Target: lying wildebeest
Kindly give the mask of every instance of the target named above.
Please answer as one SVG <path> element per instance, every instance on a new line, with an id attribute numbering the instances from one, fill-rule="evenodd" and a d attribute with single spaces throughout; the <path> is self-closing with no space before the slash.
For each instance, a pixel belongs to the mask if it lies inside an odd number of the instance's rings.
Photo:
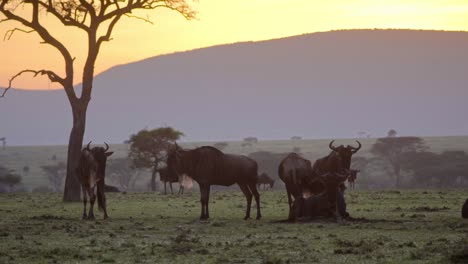
<path id="1" fill-rule="evenodd" d="M 257 185 L 260 190 L 261 185 L 263 185 L 263 189 L 266 190 L 268 187 L 269 184 L 270 188 L 273 188 L 275 180 L 270 177 L 267 173 L 264 172 L 258 176 L 258 178 Z"/>
<path id="2" fill-rule="evenodd" d="M 98 207 L 104 211 L 104 219 L 108 218 L 106 207 L 106 201 L 104 189 L 105 183 L 105 174 L 107 157 L 111 156 L 114 152 L 108 152 L 109 148 L 108 144 L 105 142 L 106 148 L 100 147 L 94 147 L 90 150 L 91 141 L 82 151 L 79 162 L 79 165 L 77 169 L 77 173 L 79 177 L 82 188 L 83 198 L 83 204 L 84 206 L 82 218 L 91 220 L 95 219 L 93 211 L 94 204 L 97 195 Z M 87 196 L 89 196 L 90 202 L 90 206 L 88 215 L 86 212 Z"/>
<path id="3" fill-rule="evenodd" d="M 288 219 L 293 221 L 294 217 L 292 207 L 293 201 L 299 198 L 303 195 L 304 189 L 310 189 L 306 191 L 316 192 L 319 190 L 314 190 L 318 187 L 314 183 L 314 175 L 311 166 L 311 162 L 295 153 L 290 153 L 282 160 L 278 168 L 278 173 L 279 177 L 285 184 L 287 194 L 289 210 L 289 214 Z"/>
<path id="4" fill-rule="evenodd" d="M 348 180 L 348 183 L 350 187 L 350 188 L 354 190 L 355 188 L 355 182 L 357 178 L 357 173 L 361 171 L 359 170 L 352 169 L 351 168 L 350 173 Z"/>
<path id="5" fill-rule="evenodd" d="M 189 175 L 200 185 L 201 199 L 201 214 L 200 219 L 208 219 L 209 215 L 208 204 L 209 200 L 210 186 L 215 185 L 229 186 L 236 183 L 239 185 L 247 200 L 247 206 L 245 219 L 249 219 L 252 199 L 254 195 L 257 206 L 257 219 L 261 219 L 260 206 L 260 197 L 256 187 L 257 179 L 257 163 L 253 160 L 245 156 L 239 155 L 224 154 L 219 150 L 210 146 L 204 146 L 190 150 L 184 150 L 176 145 L 169 151 L 167 163 L 170 171 L 178 175 L 185 174 Z"/>
<path id="6" fill-rule="evenodd" d="M 120 189 L 119 191 L 118 187 L 113 186 L 109 185 L 104 185 L 104 192 L 120 192 Z"/>
<path id="7" fill-rule="evenodd" d="M 463 218 L 467 219 L 468 217 L 468 199 L 467 199 L 464 204 L 462 208 L 462 218 Z"/>

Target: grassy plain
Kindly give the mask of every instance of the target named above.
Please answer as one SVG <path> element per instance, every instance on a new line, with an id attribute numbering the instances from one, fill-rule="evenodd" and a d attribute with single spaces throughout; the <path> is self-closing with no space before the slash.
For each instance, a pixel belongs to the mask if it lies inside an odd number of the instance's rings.
<path id="1" fill-rule="evenodd" d="M 67 150 L 66 146 L 12 146 L 4 149 L 0 149 L 0 165 L 15 171 L 23 176 L 23 184 L 29 191 L 39 186 L 48 186 L 47 176 L 40 166 L 56 164 L 61 161 L 65 162 Z M 331 139 L 322 139 L 314 140 L 304 139 L 302 140 L 274 140 L 266 141 L 262 140 L 250 147 L 242 147 L 242 141 L 234 141 L 228 142 L 228 146 L 223 151 L 227 153 L 247 154 L 258 151 L 267 151 L 277 153 L 284 153 L 291 152 L 294 147 L 299 147 L 305 158 L 314 160 L 329 153 L 328 143 Z M 423 137 L 431 152 L 441 152 L 447 150 L 462 150 L 468 153 L 468 136 L 460 136 L 456 137 Z M 121 144 L 112 144 L 111 148 L 114 153 L 111 158 L 127 157 L 128 146 Z M 371 156 L 370 149 L 375 139 L 360 139 L 363 146 L 357 155 L 367 157 Z M 182 146 L 189 148 L 205 145 L 211 145 L 216 142 L 193 142 L 191 143 L 183 143 Z M 355 139 L 337 139 L 336 144 L 350 144 L 355 145 Z M 30 170 L 28 174 L 24 176 L 23 169 L 24 166 L 28 166 Z M 149 175 L 143 175 L 142 186 L 149 179 Z M 56 160 L 51 159 L 55 156 Z"/>
<path id="2" fill-rule="evenodd" d="M 98 212 L 96 221 L 81 221 L 81 203 L 62 203 L 60 194 L 25 193 L 21 194 L 0 194 L 0 263 L 468 263 L 468 221 L 461 218 L 460 211 L 468 190 L 448 191 L 347 191 L 346 198 L 349 213 L 357 220 L 338 224 L 332 221 L 319 220 L 307 223 L 277 223 L 287 217 L 287 204 L 285 191 L 266 191 L 261 193 L 263 218 L 259 220 L 243 220 L 245 200 L 240 191 L 212 191 L 210 206 L 211 220 L 204 222 L 197 221 L 200 211 L 198 191 L 181 196 L 152 193 L 108 193 L 109 220 L 102 220 L 102 214 Z"/>

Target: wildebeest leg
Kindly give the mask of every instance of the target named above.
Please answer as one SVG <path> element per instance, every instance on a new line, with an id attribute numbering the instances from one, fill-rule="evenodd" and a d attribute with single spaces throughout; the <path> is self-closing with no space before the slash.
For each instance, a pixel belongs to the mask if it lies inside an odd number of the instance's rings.
<path id="1" fill-rule="evenodd" d="M 288 201 L 289 211 L 288 220 L 290 220 L 294 219 L 292 209 L 292 201 L 291 196 L 292 196 L 291 192 L 290 187 L 289 188 L 287 184 L 286 187 Z"/>
<path id="2" fill-rule="evenodd" d="M 261 217 L 260 206 L 260 196 L 255 184 L 249 184 L 249 186 L 250 190 L 254 197 L 256 202 L 257 208 L 257 214 L 256 218 L 258 221 Z"/>
<path id="3" fill-rule="evenodd" d="M 166 188 L 166 181 L 164 181 L 164 195 L 168 194 L 167 193 Z"/>
<path id="4" fill-rule="evenodd" d="M 200 219 L 203 220 L 204 220 L 209 218 L 208 208 L 209 196 L 210 189 L 210 185 L 200 185 L 201 201 L 201 214 Z"/>
<path id="5" fill-rule="evenodd" d="M 83 184 L 82 186 L 83 202 L 83 207 L 84 205 L 82 218 L 83 220 L 87 219 L 87 214 L 86 210 L 87 198 L 86 188 Z"/>
<path id="6" fill-rule="evenodd" d="M 88 194 L 90 198 L 90 206 L 88 214 L 88 220 L 94 220 L 95 218 L 93 211 L 94 204 L 96 199 L 95 190 L 96 187 L 91 188 L 90 186 L 88 189 Z"/>
<path id="7" fill-rule="evenodd" d="M 173 194 L 172 182 L 169 182 L 169 185 L 171 190 L 171 194 Z"/>
<path id="8" fill-rule="evenodd" d="M 178 195 L 183 195 L 184 187 L 185 186 L 181 185 L 179 187 Z"/>
<path id="9" fill-rule="evenodd" d="M 243 184 L 239 184 L 240 187 L 246 198 L 247 202 L 246 214 L 244 220 L 245 218 L 245 220 L 250 218 L 250 213 L 252 198 L 252 193 L 248 187 L 247 185 Z"/>

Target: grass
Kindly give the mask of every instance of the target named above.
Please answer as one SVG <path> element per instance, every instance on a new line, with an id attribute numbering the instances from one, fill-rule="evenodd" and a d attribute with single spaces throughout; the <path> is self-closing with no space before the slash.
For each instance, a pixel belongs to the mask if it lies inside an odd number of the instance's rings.
<path id="1" fill-rule="evenodd" d="M 210 200 L 210 221 L 198 222 L 200 210 L 198 191 L 181 196 L 171 195 L 166 196 L 155 193 L 108 193 L 109 220 L 102 220 L 102 213 L 98 212 L 96 221 L 84 221 L 80 220 L 82 207 L 81 203 L 61 203 L 61 194 L 0 194 L 0 263 L 315 263 L 468 263 L 468 221 L 461 219 L 460 210 L 466 196 L 466 191 L 422 191 L 348 191 L 346 197 L 349 213 L 358 220 L 338 224 L 332 221 L 320 220 L 308 223 L 276 223 L 288 217 L 285 191 L 269 191 L 261 193 L 263 220 L 243 220 L 245 201 L 240 191 L 213 191 Z"/>
<path id="2" fill-rule="evenodd" d="M 23 182 L 28 191 L 40 186 L 47 186 L 49 183 L 45 174 L 40 166 L 55 164 L 60 161 L 65 162 L 67 150 L 66 146 L 15 146 L 4 149 L 0 149 L 0 157 L 1 165 L 7 168 L 13 169 L 23 176 Z M 247 154 L 257 151 L 266 151 L 278 153 L 284 153 L 291 152 L 294 146 L 299 146 L 306 159 L 314 160 L 329 153 L 328 143 L 330 139 L 314 140 L 309 140 L 305 139 L 300 141 L 282 140 L 260 141 L 252 147 L 241 147 L 242 142 L 238 141 L 228 142 L 228 147 L 222 151 L 229 153 Z M 423 137 L 432 152 L 441 152 L 447 150 L 462 150 L 468 152 L 468 136 L 460 136 L 458 137 Z M 111 158 L 127 157 L 127 146 L 122 144 L 114 144 L 110 146 L 114 153 Z M 363 145 L 362 149 L 359 151 L 358 156 L 370 156 L 369 150 L 376 139 L 359 139 Z M 182 144 L 184 147 L 191 148 L 204 145 L 211 145 L 215 142 L 196 142 Z M 341 139 L 336 141 L 337 144 L 350 144 L 355 145 L 355 139 Z M 142 175 L 143 180 L 139 181 L 140 185 L 144 187 L 150 177 L 149 173 Z M 23 167 L 27 166 L 31 169 L 27 176 L 23 174 Z M 57 159 L 52 161 L 53 154 Z"/>

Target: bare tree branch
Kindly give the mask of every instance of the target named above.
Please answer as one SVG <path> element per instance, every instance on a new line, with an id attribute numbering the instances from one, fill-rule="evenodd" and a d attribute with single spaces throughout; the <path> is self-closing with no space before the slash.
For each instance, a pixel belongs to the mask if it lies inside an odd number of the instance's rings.
<path id="1" fill-rule="evenodd" d="M 9 80 L 9 84 L 7 88 L 5 88 L 0 96 L 0 98 L 5 96 L 6 92 L 10 89 L 12 88 L 12 84 L 15 79 L 25 73 L 33 73 L 33 77 L 35 77 L 38 75 L 47 75 L 47 76 L 51 82 L 57 82 L 63 85 L 64 79 L 62 78 L 54 72 L 50 70 L 33 70 L 27 69 L 19 72 L 15 75 Z"/>
<path id="2" fill-rule="evenodd" d="M 14 28 L 14 29 L 9 30 L 5 33 L 4 37 L 4 41 L 6 40 L 10 40 L 12 36 L 14 33 L 14 32 L 18 31 L 29 34 L 30 33 L 32 33 L 36 31 L 34 30 L 26 30 L 18 28 Z"/>

